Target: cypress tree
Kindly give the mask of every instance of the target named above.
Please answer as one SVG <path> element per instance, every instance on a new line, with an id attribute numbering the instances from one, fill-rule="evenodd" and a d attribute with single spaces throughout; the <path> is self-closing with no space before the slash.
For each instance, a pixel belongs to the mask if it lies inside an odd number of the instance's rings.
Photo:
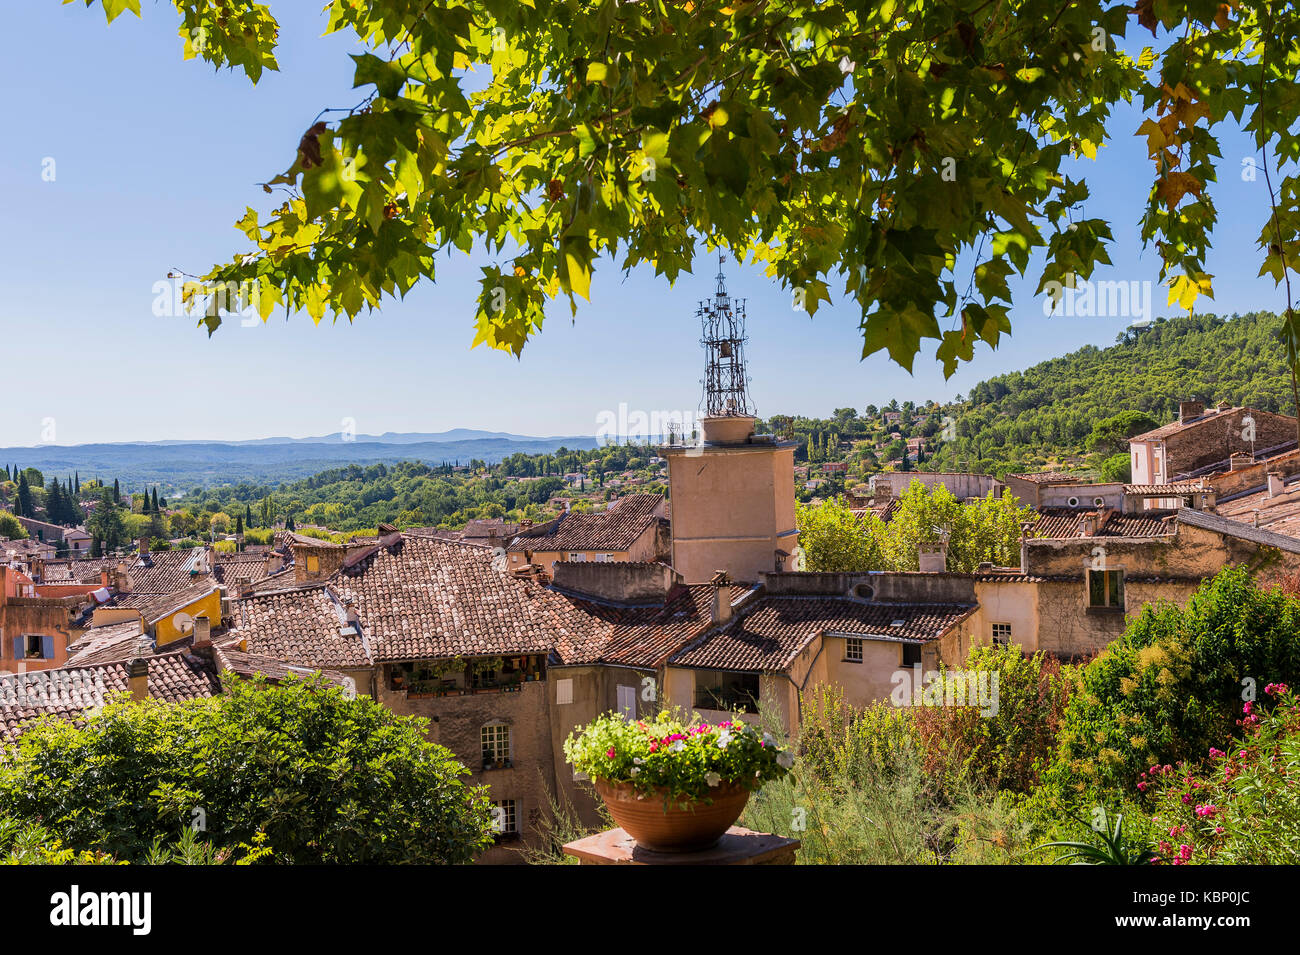
<path id="1" fill-rule="evenodd" d="M 113 502 L 120 505 L 121 497 L 119 480 L 115 478 L 113 488 Z"/>
<path id="2" fill-rule="evenodd" d="M 32 517 L 32 499 L 25 472 L 19 472 L 16 502 L 16 515 L 23 517 Z"/>

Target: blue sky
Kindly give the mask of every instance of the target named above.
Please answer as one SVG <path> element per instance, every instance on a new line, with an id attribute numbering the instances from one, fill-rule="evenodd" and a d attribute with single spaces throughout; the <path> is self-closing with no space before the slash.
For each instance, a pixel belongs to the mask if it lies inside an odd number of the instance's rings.
<path id="1" fill-rule="evenodd" d="M 260 183 L 289 165 L 299 136 L 322 108 L 353 105 L 348 36 L 322 37 L 325 21 L 314 1 L 271 4 L 281 22 L 280 72 L 265 74 L 256 89 L 242 76 L 183 59 L 170 4 L 146 4 L 142 21 L 127 13 L 109 28 L 101 11 L 49 0 L 28 0 L 5 14 L 10 40 L 0 70 L 7 124 L 0 146 L 0 337 L 9 400 L 0 414 L 0 446 L 191 438 L 237 439 L 334 433 L 349 418 L 361 433 L 479 428 L 540 435 L 591 434 L 603 409 L 696 409 L 702 360 L 694 307 L 712 293 L 715 259 L 701 254 L 696 272 L 671 287 L 648 272 L 625 276 L 605 262 L 575 320 L 560 300 L 521 359 L 470 345 L 480 262 L 457 253 L 439 265 L 439 281 L 356 321 L 317 327 L 303 314 L 248 328 L 230 320 L 211 340 L 189 317 L 155 317 L 153 285 L 174 267 L 198 273 L 245 247 L 233 226 L 247 205 L 263 205 Z M 857 314 L 851 303 L 822 308 L 814 319 L 792 309 L 790 295 L 760 273 L 727 264 L 731 293 L 748 299 L 752 388 L 759 413 L 828 414 L 836 407 L 951 398 L 979 380 L 1090 344 L 1108 346 L 1130 318 L 1045 317 L 1029 282 L 1018 285 L 1012 337 L 944 382 L 930 342 L 911 375 L 879 354 L 862 361 Z M 1214 190 L 1221 218 L 1208 268 L 1215 275 L 1216 299 L 1206 307 L 1222 314 L 1282 307 L 1282 295 L 1259 272 L 1255 239 L 1268 211 L 1263 177 L 1247 183 L 1236 172 L 1252 145 L 1240 135 L 1224 143 L 1224 174 Z M 1102 280 L 1155 281 L 1159 265 L 1154 249 L 1141 249 L 1137 222 L 1152 175 L 1134 109 L 1117 116 L 1115 140 L 1084 170 L 1094 190 L 1085 214 L 1109 218 L 1117 238 Z M 41 178 L 45 159 L 54 159 L 55 181 Z M 1153 314 L 1171 314 L 1157 288 Z"/>

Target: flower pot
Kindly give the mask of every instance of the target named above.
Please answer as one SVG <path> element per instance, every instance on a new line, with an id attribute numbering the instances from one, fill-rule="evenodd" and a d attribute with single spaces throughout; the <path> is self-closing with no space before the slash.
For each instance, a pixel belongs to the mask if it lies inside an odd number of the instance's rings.
<path id="1" fill-rule="evenodd" d="M 630 783 L 618 783 L 598 778 L 592 781 L 615 822 L 636 840 L 639 847 L 658 852 L 685 852 L 706 849 L 716 844 L 742 813 L 751 791 L 733 782 L 723 782 L 711 792 L 711 802 L 701 800 L 683 804 L 667 797 L 667 791 L 661 788 L 643 796 L 635 791 Z"/>

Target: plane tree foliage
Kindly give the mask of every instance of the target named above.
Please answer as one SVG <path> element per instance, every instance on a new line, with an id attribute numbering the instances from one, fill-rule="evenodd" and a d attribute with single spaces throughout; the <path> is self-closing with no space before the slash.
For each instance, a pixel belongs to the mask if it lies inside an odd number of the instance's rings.
<path id="1" fill-rule="evenodd" d="M 950 376 L 980 340 L 994 346 L 1009 329 L 1010 276 L 1028 274 L 1035 251 L 1037 291 L 1055 295 L 1109 261 L 1110 224 L 1085 212 L 1089 188 L 1072 159 L 1091 158 L 1112 137 L 1144 136 L 1153 164 L 1140 235 L 1159 252 L 1171 302 L 1189 309 L 1214 287 L 1204 263 L 1216 217 L 1212 192 L 1221 163 L 1219 134 L 1239 125 L 1255 136 L 1273 207 L 1259 209 L 1262 272 L 1286 283 L 1300 255 L 1300 187 L 1278 167 L 1298 158 L 1300 21 L 1292 4 L 1258 0 L 1140 0 L 1135 4 L 1049 0 L 887 0 L 872 4 L 812 0 L 331 0 L 326 31 L 354 37 L 355 103 L 326 103 L 310 127 L 284 129 L 286 168 L 269 171 L 264 189 L 278 198 L 269 212 L 249 208 L 237 224 L 249 245 L 186 284 L 185 297 L 211 333 L 221 326 L 226 289 L 243 289 L 265 319 L 276 306 L 351 319 L 435 275 L 439 251 L 485 252 L 472 341 L 517 354 L 541 327 L 549 300 L 590 298 L 597 263 L 626 270 L 646 265 L 671 282 L 712 247 L 759 264 L 811 314 L 835 293 L 857 304 L 865 356 L 881 350 L 909 370 L 925 340 Z M 276 65 L 277 24 L 269 5 L 248 0 L 175 0 L 184 56 L 243 71 L 253 83 Z M 1113 122 L 1115 105 L 1140 101 L 1147 117 L 1137 130 Z M 98 0 L 109 19 L 140 10 L 139 0 Z M 1119 47 L 1130 31 L 1152 39 L 1135 59 Z M 1292 365 L 1300 339 L 1288 300 L 1285 325 Z"/>

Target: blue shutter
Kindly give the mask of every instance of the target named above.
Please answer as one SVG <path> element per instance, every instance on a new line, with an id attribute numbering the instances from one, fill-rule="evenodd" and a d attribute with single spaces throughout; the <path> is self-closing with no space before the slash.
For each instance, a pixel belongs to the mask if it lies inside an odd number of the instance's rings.
<path id="1" fill-rule="evenodd" d="M 42 638 L 42 657 L 47 660 L 54 659 L 55 655 L 54 640 L 53 636 L 45 635 Z"/>
<path id="2" fill-rule="evenodd" d="M 17 660 L 21 660 L 25 658 L 25 642 L 22 636 L 13 637 L 13 659 Z"/>

